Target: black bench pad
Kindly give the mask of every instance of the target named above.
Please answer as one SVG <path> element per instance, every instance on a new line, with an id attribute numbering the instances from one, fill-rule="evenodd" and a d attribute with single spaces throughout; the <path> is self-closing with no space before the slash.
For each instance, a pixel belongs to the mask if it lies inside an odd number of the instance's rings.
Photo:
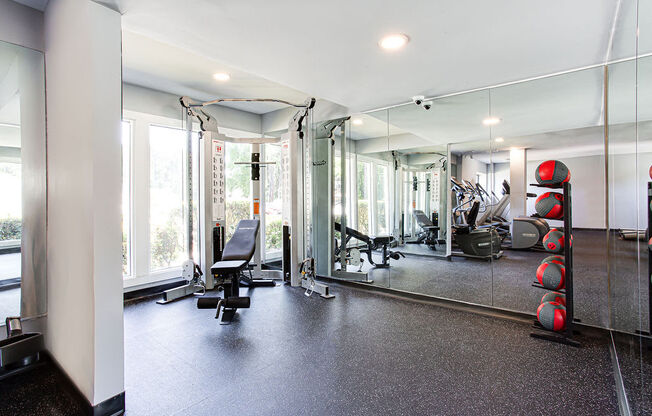
<path id="1" fill-rule="evenodd" d="M 211 268 L 211 274 L 228 274 L 235 273 L 243 269 L 247 266 L 248 260 L 230 260 L 228 261 L 220 261 L 215 263 Z"/>

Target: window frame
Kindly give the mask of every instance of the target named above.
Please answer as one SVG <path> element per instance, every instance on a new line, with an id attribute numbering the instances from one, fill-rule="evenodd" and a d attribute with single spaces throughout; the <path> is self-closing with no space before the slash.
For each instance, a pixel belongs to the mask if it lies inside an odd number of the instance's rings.
<path id="1" fill-rule="evenodd" d="M 127 117 L 123 117 L 121 122 L 129 124 L 129 135 L 127 142 L 128 165 L 126 170 L 128 174 L 128 178 L 127 183 L 129 187 L 127 194 L 129 200 L 127 204 L 128 210 L 126 217 L 128 218 L 127 241 L 127 274 L 123 273 L 123 281 L 132 278 L 134 271 L 133 263 L 134 255 L 134 246 L 133 242 L 134 230 L 133 206 L 134 202 L 133 182 L 134 174 L 133 170 L 134 166 L 133 160 L 134 128 L 135 120 Z M 124 155 L 124 137 L 121 137 L 122 155 Z M 124 158 L 122 158 L 122 173 L 125 174 Z M 125 217 L 123 211 L 123 222 Z M 122 183 L 124 186 L 124 177 Z M 124 197 L 124 190 L 122 194 Z M 124 200 L 122 205 L 124 206 Z"/>
<path id="2" fill-rule="evenodd" d="M 183 121 L 178 119 L 128 110 L 123 110 L 123 120 L 130 120 L 132 129 L 131 142 L 131 176 L 130 180 L 131 196 L 130 228 L 132 237 L 131 244 L 131 275 L 127 278 L 123 278 L 123 287 L 126 292 L 158 284 L 163 284 L 178 281 L 181 276 L 181 265 L 160 270 L 152 271 L 150 267 L 151 259 L 150 220 L 150 126 L 169 128 L 183 130 Z M 199 131 L 199 123 L 193 123 L 193 132 Z M 138 160 L 138 165 L 134 162 Z"/>
<path id="3" fill-rule="evenodd" d="M 179 119 L 129 110 L 123 110 L 123 116 L 122 120 L 130 122 L 130 154 L 129 169 L 130 177 L 128 182 L 130 187 L 129 221 L 130 244 L 129 253 L 130 275 L 123 275 L 123 290 L 127 292 L 162 284 L 178 282 L 181 276 L 181 265 L 155 271 L 151 270 L 150 199 L 150 127 L 154 126 L 181 130 L 185 130 L 183 121 Z M 245 130 L 220 127 L 220 133 L 235 137 L 262 137 L 261 133 L 249 132 Z M 193 132 L 199 132 L 199 123 L 193 123 Z M 261 232 L 264 232 L 264 215 L 261 215 Z M 253 213 L 253 205 L 250 197 L 250 219 Z M 264 210 L 264 198 L 261 198 L 261 210 Z M 265 248 L 263 247 L 262 256 L 265 260 Z"/>

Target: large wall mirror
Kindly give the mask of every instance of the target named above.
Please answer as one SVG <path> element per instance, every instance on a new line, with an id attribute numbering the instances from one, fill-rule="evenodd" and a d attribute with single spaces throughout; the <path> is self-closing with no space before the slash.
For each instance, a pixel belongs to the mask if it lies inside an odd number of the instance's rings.
<path id="1" fill-rule="evenodd" d="M 44 58 L 41 52 L 0 41 L 0 186 L 3 196 L 0 200 L 0 317 L 3 325 L 5 317 L 12 316 L 31 318 L 46 314 L 46 161 L 44 66 Z"/>
<path id="2" fill-rule="evenodd" d="M 333 154 L 335 190 L 334 222 L 346 211 L 347 226 L 363 239 L 350 239 L 347 269 L 363 274 L 346 278 L 393 289 L 478 304 L 534 315 L 545 291 L 533 287 L 541 261 L 552 254 L 544 250 L 544 237 L 553 229 L 565 226 L 560 219 L 539 217 L 535 201 L 551 189 L 537 187 L 535 173 L 541 163 L 550 159 L 562 162 L 571 173 L 574 298 L 574 317 L 586 324 L 632 332 L 647 324 L 647 318 L 640 319 L 638 298 L 647 286 L 638 273 L 639 259 L 646 257 L 645 247 L 637 242 L 644 233 L 645 195 L 633 187 L 647 183 L 649 163 L 644 137 L 647 133 L 639 103 L 639 121 L 636 125 L 634 77 L 637 63 L 631 60 L 498 87 L 433 99 L 419 105 L 414 103 L 352 116 L 343 143 L 339 137 Z M 341 208 L 341 174 L 346 170 L 346 204 Z M 366 239 L 387 244 L 366 245 Z M 645 62 L 638 60 L 639 74 Z M 646 96 L 639 91 L 639 102 Z"/>

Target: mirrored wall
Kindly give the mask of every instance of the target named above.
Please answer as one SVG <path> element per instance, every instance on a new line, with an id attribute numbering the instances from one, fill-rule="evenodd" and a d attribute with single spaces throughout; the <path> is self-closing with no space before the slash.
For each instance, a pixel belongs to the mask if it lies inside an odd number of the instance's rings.
<path id="1" fill-rule="evenodd" d="M 650 227 L 652 216 L 652 206 L 650 198 L 652 183 L 652 2 L 627 0 L 622 2 L 620 17 L 617 22 L 611 55 L 615 58 L 636 56 L 637 60 L 625 60 L 608 66 L 608 172 L 609 218 L 610 232 L 608 236 L 611 326 L 619 331 L 613 334 L 619 369 L 631 414 L 636 415 L 652 414 L 652 351 L 650 314 L 652 278 L 652 266 L 650 262 Z"/>
<path id="2" fill-rule="evenodd" d="M 645 243 L 646 185 L 652 160 L 647 157 L 645 107 L 639 104 L 638 119 L 633 74 L 651 73 L 644 59 L 631 59 L 552 76 L 353 115 L 336 138 L 333 163 L 335 190 L 333 220 L 338 224 L 344 210 L 347 224 L 346 267 L 342 269 L 340 257 L 332 270 L 360 273 L 339 277 L 397 290 L 489 306 L 534 315 L 544 293 L 534 286 L 541 261 L 552 254 L 544 249 L 544 238 L 550 231 L 565 226 L 559 215 L 542 218 L 535 202 L 553 190 L 538 185 L 536 171 L 548 159 L 562 163 L 570 173 L 571 190 L 575 318 L 582 323 L 629 332 L 647 327 L 647 304 L 638 301 L 647 297 L 646 277 L 639 272 L 648 251 Z M 341 205 L 342 172 L 345 176 L 345 203 Z M 638 103 L 646 97 L 639 77 Z M 335 233 L 337 251 L 342 246 L 341 235 Z"/>
<path id="3" fill-rule="evenodd" d="M 43 53 L 0 41 L 0 187 L 2 194 L 0 201 L 0 320 L 3 325 L 7 316 L 36 317 L 46 313 L 46 169 L 44 62 Z"/>

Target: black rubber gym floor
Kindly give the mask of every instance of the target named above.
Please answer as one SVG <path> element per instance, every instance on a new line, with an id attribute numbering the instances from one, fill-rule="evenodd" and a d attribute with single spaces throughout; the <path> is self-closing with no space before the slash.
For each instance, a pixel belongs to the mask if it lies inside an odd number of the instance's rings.
<path id="1" fill-rule="evenodd" d="M 545 291 L 530 286 L 536 279 L 536 270 L 541 260 L 550 254 L 539 251 L 505 250 L 502 258 L 491 261 L 454 257 L 451 261 L 424 256 L 410 255 L 403 259 L 391 261 L 391 267 L 387 269 L 371 268 L 366 263 L 364 269 L 377 286 L 474 303 L 534 314 Z M 637 242 L 618 239 L 615 233 L 610 237 L 612 281 L 607 279 L 607 237 L 605 231 L 575 230 L 574 239 L 575 316 L 585 323 L 609 328 L 609 292 L 611 288 L 611 301 L 613 328 L 628 332 L 647 327 L 648 318 L 646 267 L 639 273 L 637 266 Z M 647 247 L 642 241 L 639 245 L 641 260 L 646 265 L 647 257 Z M 416 253 L 416 246 L 410 245 L 409 250 Z"/>
<path id="2" fill-rule="evenodd" d="M 82 416 L 87 414 L 83 405 L 85 399 L 76 391 L 67 377 L 50 361 L 46 360 L 25 372 L 0 380 L 0 416 L 14 416 L 19 415 L 42 416 L 58 415 L 75 416 Z"/>
<path id="3" fill-rule="evenodd" d="M 125 305 L 125 354 L 127 415 L 484 415 L 535 415 L 539 414 L 616 415 L 618 411 L 608 338 L 583 338 L 584 347 L 579 349 L 531 338 L 528 323 L 489 317 L 385 296 L 354 288 L 333 287 L 336 298 L 327 300 L 315 296 L 306 297 L 300 288 L 281 287 L 251 289 L 252 309 L 239 311 L 235 323 L 220 327 L 211 310 L 197 310 L 193 298 L 159 306 L 152 299 Z"/>
<path id="4" fill-rule="evenodd" d="M 628 334 L 614 333 L 614 338 L 622 380 L 627 396 L 632 415 L 637 416 L 652 415 L 652 342 L 636 336 L 632 336 Z"/>

